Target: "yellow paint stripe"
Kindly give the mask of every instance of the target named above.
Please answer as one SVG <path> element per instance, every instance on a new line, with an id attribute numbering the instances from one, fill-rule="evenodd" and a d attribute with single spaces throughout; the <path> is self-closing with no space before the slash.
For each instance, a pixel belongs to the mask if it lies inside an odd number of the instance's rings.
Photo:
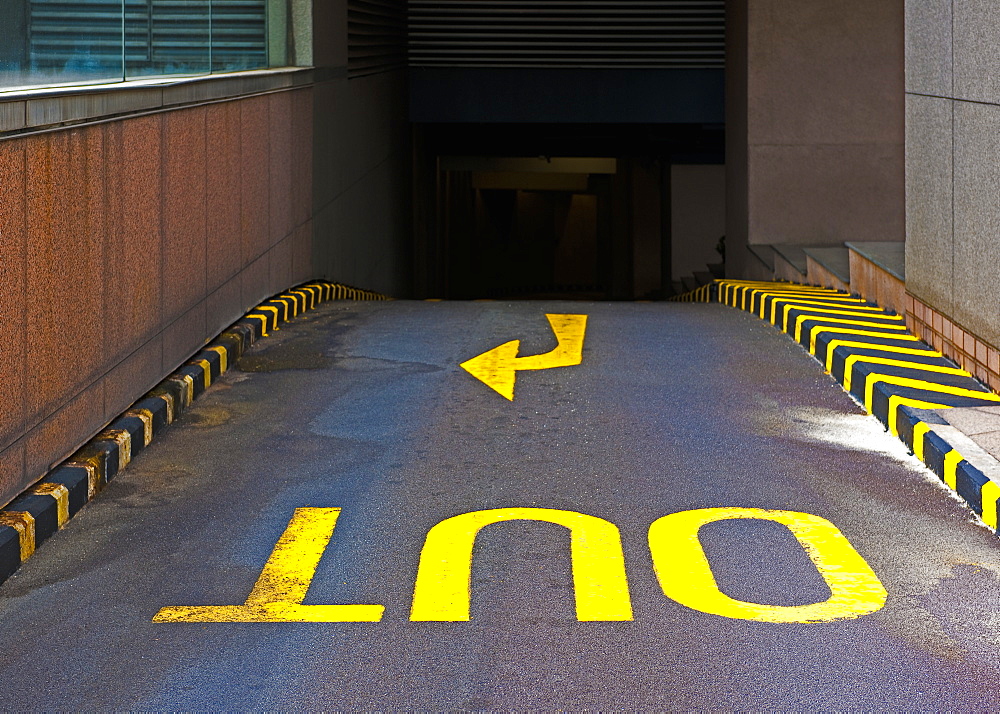
<path id="1" fill-rule="evenodd" d="M 832 373 L 832 365 L 835 350 L 839 347 L 843 346 L 902 354 L 908 354 L 931 357 L 943 357 L 942 353 L 933 350 L 929 348 L 912 348 L 868 342 L 845 340 L 831 340 L 828 344 L 826 358 L 826 371 Z M 904 339 L 904 338 L 891 335 L 890 339 Z M 917 340 L 917 337 L 906 337 L 907 340 Z"/>
<path id="2" fill-rule="evenodd" d="M 776 300 L 783 298 L 792 299 L 802 298 L 803 294 L 798 291 L 772 291 L 756 290 L 751 292 L 755 298 L 759 298 L 758 306 L 760 319 L 765 320 L 766 298 L 773 298 L 772 303 Z M 863 304 L 865 303 L 857 298 L 840 294 L 832 294 L 825 298 L 826 299 L 833 302 L 849 304 Z M 751 307 L 753 307 L 753 301 L 751 301 Z M 758 312 L 758 310 L 753 310 L 753 312 Z"/>
<path id="3" fill-rule="evenodd" d="M 29 491 L 30 494 L 35 495 L 49 496 L 56 501 L 57 511 L 57 523 L 60 528 L 69 520 L 69 491 L 65 485 L 54 483 L 42 483 L 37 485 Z"/>
<path id="4" fill-rule="evenodd" d="M 954 396 L 975 398 L 989 401 L 1000 402 L 1000 396 L 989 392 L 982 392 L 959 387 L 955 387 L 911 378 L 892 375 L 873 374 L 866 380 L 864 400 L 865 408 L 871 413 L 871 407 L 875 385 L 880 383 L 948 394 Z"/>
<path id="5" fill-rule="evenodd" d="M 570 530 L 570 549 L 578 621 L 631 621 L 633 615 L 619 530 L 613 523 L 590 515 L 569 511 L 541 508 L 500 508 L 463 514 L 443 520 L 429 530 L 422 549 L 414 588 L 410 617 L 410 621 L 470 621 L 470 587 L 474 546 L 479 532 L 488 525 L 514 520 L 542 521 L 562 526 Z"/>
<path id="6" fill-rule="evenodd" d="M 168 381 L 178 382 L 182 388 L 181 408 L 186 408 L 194 401 L 194 382 L 192 377 L 187 374 L 175 374 L 168 379 Z"/>
<path id="7" fill-rule="evenodd" d="M 797 343 L 800 339 L 803 323 L 810 321 L 820 321 L 824 323 L 852 324 L 866 326 L 884 326 L 888 328 L 905 329 L 905 325 L 894 325 L 890 323 L 870 322 L 862 322 L 836 318 L 831 315 L 843 315 L 859 317 L 883 317 L 875 315 L 870 315 L 862 312 L 817 310 L 810 309 L 808 313 L 798 315 L 795 321 L 794 338 Z M 888 320 L 902 321 L 903 317 L 893 316 L 884 316 Z"/>
<path id="8" fill-rule="evenodd" d="M 830 305 L 829 301 L 797 299 L 779 300 L 772 300 L 771 318 L 770 320 L 772 324 L 776 324 L 776 308 L 780 305 L 782 308 L 782 330 L 787 331 L 787 323 L 789 312 L 798 307 L 803 307 L 811 309 L 816 308 L 836 308 L 840 306 Z M 853 311 L 849 314 L 864 314 L 875 313 L 884 315 L 884 311 L 880 308 L 868 306 L 864 304 L 854 305 L 849 305 L 844 303 L 845 308 L 849 308 Z"/>
<path id="9" fill-rule="evenodd" d="M 272 305 L 260 305 L 255 309 L 265 311 L 273 311 L 273 322 L 272 327 L 275 331 L 279 329 L 279 311 L 277 307 Z"/>
<path id="10" fill-rule="evenodd" d="M 856 306 L 865 304 L 864 302 L 852 297 L 837 294 L 809 295 L 796 292 L 783 292 L 753 290 L 749 291 L 751 298 L 749 312 L 758 313 L 759 318 L 764 320 L 764 313 L 769 297 L 773 306 L 775 302 L 780 303 L 785 300 L 801 300 L 807 297 L 814 297 L 827 303 L 842 304 L 846 307 Z"/>
<path id="11" fill-rule="evenodd" d="M 971 377 L 967 371 L 959 368 L 927 364 L 866 355 L 852 354 L 846 358 L 843 384 L 845 389 L 850 391 L 851 387 L 853 369 L 856 364 L 863 363 L 886 365 L 934 373 Z"/>
<path id="12" fill-rule="evenodd" d="M 200 367 L 203 371 L 203 385 L 206 390 L 211 386 L 211 364 L 208 360 L 202 359 L 195 359 L 188 363 L 191 365 Z"/>
<path id="13" fill-rule="evenodd" d="M 205 349 L 218 353 L 220 360 L 220 375 L 228 371 L 228 349 L 223 346 L 210 346 Z"/>
<path id="14" fill-rule="evenodd" d="M 148 446 L 151 442 L 153 437 L 153 427 L 154 417 L 152 411 L 142 408 L 135 408 L 126 411 L 123 416 L 138 418 L 143 424 L 143 435 L 144 446 Z"/>
<path id="15" fill-rule="evenodd" d="M 783 299 L 794 300 L 803 299 L 809 295 L 796 291 L 750 290 L 751 298 L 749 312 L 757 313 L 760 319 L 765 319 L 765 311 L 768 298 L 771 298 L 772 305 L 775 301 L 779 302 Z M 856 298 L 837 294 L 831 294 L 817 295 L 812 297 L 822 297 L 823 300 L 839 304 L 852 305 L 865 304 Z"/>
<path id="16" fill-rule="evenodd" d="M 291 294 L 302 298 L 302 307 L 299 311 L 300 313 L 310 309 L 313 307 L 312 302 L 315 296 L 312 292 L 301 288 L 289 291 Z"/>
<path id="17" fill-rule="evenodd" d="M 924 422 L 917 422 L 913 428 L 913 451 L 916 458 L 923 462 L 924 461 L 925 441 L 926 434 L 930 431 L 930 425 Z"/>
<path id="18" fill-rule="evenodd" d="M 86 460 L 72 460 L 67 462 L 68 466 L 81 467 L 86 470 L 88 479 L 88 500 L 92 499 L 96 493 L 102 489 L 104 484 L 100 477 L 96 461 L 96 456 L 92 459 Z"/>
<path id="19" fill-rule="evenodd" d="M 120 471 L 126 468 L 131 460 L 131 434 L 126 430 L 105 430 L 96 437 L 96 440 L 107 440 L 114 441 L 118 447 L 118 470 Z"/>
<path id="20" fill-rule="evenodd" d="M 170 424 L 174 421 L 176 414 L 175 401 L 173 395 L 167 391 L 157 395 L 157 396 L 163 400 L 166 406 L 167 416 L 167 423 Z"/>
<path id="21" fill-rule="evenodd" d="M 289 309 L 291 306 L 291 317 L 297 316 L 297 302 L 294 298 L 283 295 L 273 298 L 273 301 L 281 303 L 284 307 L 284 321 L 286 322 L 290 320 Z"/>
<path id="22" fill-rule="evenodd" d="M 982 518 L 985 524 L 996 531 L 998 527 L 997 502 L 1000 497 L 1000 486 L 991 480 L 984 484 L 981 490 L 982 508 Z"/>
<path id="23" fill-rule="evenodd" d="M 851 328 L 846 328 L 830 325 L 814 325 L 810 330 L 810 344 L 809 349 L 810 353 L 815 355 L 816 342 L 819 335 L 829 332 L 834 332 L 840 334 L 855 334 L 876 337 L 895 339 L 918 341 L 919 338 L 905 334 L 906 329 L 904 325 L 897 326 L 876 324 L 860 322 L 835 321 L 839 324 L 855 324 L 860 326 L 879 327 L 888 330 L 897 330 L 905 332 L 899 336 L 889 332 L 861 331 Z"/>
<path id="24" fill-rule="evenodd" d="M 945 455 L 944 464 L 944 480 L 947 485 L 954 490 L 957 490 L 957 469 L 958 465 L 963 459 L 962 454 L 953 449 Z"/>
<path id="25" fill-rule="evenodd" d="M 385 608 L 380 605 L 302 605 L 316 570 L 333 534 L 341 508 L 297 508 L 293 516 L 271 554 L 250 594 L 242 606 L 186 606 L 161 608 L 152 622 L 376 622 L 380 620 Z"/>
<path id="26" fill-rule="evenodd" d="M 942 409 L 953 408 L 949 405 L 932 402 L 896 395 L 890 395 L 888 403 L 888 426 L 892 435 L 898 437 L 899 433 L 897 428 L 899 411 L 902 406 L 909 406 L 921 409 Z"/>
<path id="27" fill-rule="evenodd" d="M 13 527 L 18 533 L 20 556 L 21 563 L 25 561 L 35 552 L 35 519 L 30 513 L 18 511 L 0 511 L 0 525 Z"/>
<path id="28" fill-rule="evenodd" d="M 264 337 L 268 336 L 267 327 L 267 316 L 250 313 L 247 313 L 246 318 L 257 319 L 261 320 L 262 324 L 261 328 L 261 332 Z"/>

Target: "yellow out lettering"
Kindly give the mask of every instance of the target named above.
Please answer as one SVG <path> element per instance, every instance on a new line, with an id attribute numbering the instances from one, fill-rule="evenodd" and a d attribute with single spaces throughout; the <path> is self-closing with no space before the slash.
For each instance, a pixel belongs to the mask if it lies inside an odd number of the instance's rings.
<path id="1" fill-rule="evenodd" d="M 161 608 L 152 622 L 219 623 L 252 622 L 376 622 L 381 619 L 384 609 L 382 605 L 306 605 L 302 604 L 321 557 L 331 539 L 341 508 L 298 508 L 275 547 L 254 587 L 244 604 L 232 606 L 185 606 Z"/>
<path id="2" fill-rule="evenodd" d="M 501 508 L 463 514 L 441 521 L 428 532 L 421 554 L 411 609 L 410 621 L 466 621 L 470 619 L 470 585 L 473 549 L 478 532 L 485 526 L 505 521 L 518 520 L 542 521 L 562 525 L 570 530 L 572 563 L 577 617 L 579 621 L 624 621 L 633 619 L 632 610 L 619 531 L 615 525 L 603 519 L 571 511 L 540 508 Z"/>
<path id="3" fill-rule="evenodd" d="M 887 593 L 876 575 L 836 526 L 821 517 L 801 512 L 739 508 L 712 508 L 679 512 L 659 518 L 649 528 L 649 543 L 656 575 L 666 596 L 692 609 L 725 617 L 779 623 L 815 623 L 855 618 L 878 611 L 886 603 Z M 714 577 L 698 536 L 700 528 L 705 524 L 725 519 L 765 519 L 783 524 L 793 533 L 831 590 L 831 597 L 823 602 L 797 606 L 774 606 L 736 600 L 722 593 Z"/>

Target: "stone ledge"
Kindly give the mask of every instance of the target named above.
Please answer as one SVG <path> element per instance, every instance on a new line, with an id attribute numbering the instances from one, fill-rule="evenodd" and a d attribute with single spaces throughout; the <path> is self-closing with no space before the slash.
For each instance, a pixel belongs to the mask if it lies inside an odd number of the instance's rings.
<path id="1" fill-rule="evenodd" d="M 5 134 L 18 134 L 71 124 L 151 111 L 176 108 L 181 106 L 307 86 L 313 82 L 313 68 L 286 67 L 190 77 L 171 77 L 89 85 L 67 86 L 0 92 L 0 138 Z"/>

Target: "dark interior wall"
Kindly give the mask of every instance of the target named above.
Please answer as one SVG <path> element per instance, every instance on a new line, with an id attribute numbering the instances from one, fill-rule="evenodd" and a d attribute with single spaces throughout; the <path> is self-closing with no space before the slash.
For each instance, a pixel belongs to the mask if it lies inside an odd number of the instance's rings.
<path id="1" fill-rule="evenodd" d="M 411 174 L 406 101 L 406 71 L 399 69 L 348 79 L 348 13 L 346 0 L 321 0 L 313 3 L 315 83 L 314 90 L 314 179 L 313 190 L 314 214 L 313 255 L 316 275 L 399 297 L 407 296 L 412 288 L 409 248 L 411 242 L 410 181 Z"/>
<path id="2" fill-rule="evenodd" d="M 637 69 L 449 68 L 414 68 L 411 72 L 410 118 L 417 123 L 650 123 L 654 124 L 687 123 L 722 123 L 724 115 L 724 72 L 720 69 Z"/>

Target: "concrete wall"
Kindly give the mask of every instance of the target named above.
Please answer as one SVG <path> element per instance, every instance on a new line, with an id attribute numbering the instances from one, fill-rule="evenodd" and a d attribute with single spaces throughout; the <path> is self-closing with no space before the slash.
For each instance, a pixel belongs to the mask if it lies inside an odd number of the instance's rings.
<path id="1" fill-rule="evenodd" d="M 0 139 L 0 311 L 5 320 L 0 336 L 0 367 L 6 396 L 0 414 L 0 502 L 5 502 L 71 452 L 257 301 L 298 281 L 310 279 L 312 91 L 301 89 L 163 112 L 111 122 Z"/>
<path id="2" fill-rule="evenodd" d="M 990 0 L 906 0 L 906 200 L 907 218 L 906 277 L 907 291 L 994 347 L 1000 344 L 1000 284 L 996 281 L 1000 260 L 1000 5 Z"/>
<path id="3" fill-rule="evenodd" d="M 727 4 L 727 164 L 732 174 L 729 180 L 730 212 L 727 222 L 727 239 L 735 249 L 743 238 L 750 243 L 836 244 L 851 240 L 904 240 L 903 58 L 903 0 L 731 0 Z M 733 266 L 740 266 L 742 250 L 733 250 Z"/>

